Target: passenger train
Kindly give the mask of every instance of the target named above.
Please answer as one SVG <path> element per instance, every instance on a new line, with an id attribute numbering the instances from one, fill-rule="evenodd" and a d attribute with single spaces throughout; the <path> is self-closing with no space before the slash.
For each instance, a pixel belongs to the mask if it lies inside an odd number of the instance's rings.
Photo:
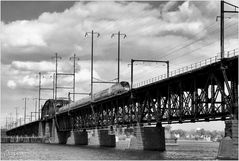
<path id="1" fill-rule="evenodd" d="M 85 105 L 89 104 L 93 102 L 102 100 L 108 98 L 112 96 L 118 95 L 123 93 L 129 91 L 130 87 L 128 82 L 124 81 L 115 84 L 111 86 L 111 87 L 93 94 L 93 99 L 91 102 L 91 97 L 85 97 L 77 101 L 64 106 L 59 109 L 58 113 L 62 113 L 66 111 L 68 111 L 75 108 L 81 107 Z"/>
<path id="2" fill-rule="evenodd" d="M 47 100 L 44 105 L 41 112 L 42 112 L 42 119 L 46 119 L 54 116 L 56 112 L 58 114 L 77 108 L 82 107 L 91 103 L 94 102 L 106 99 L 110 97 L 118 95 L 126 92 L 129 91 L 130 87 L 128 82 L 124 81 L 120 82 L 113 85 L 111 87 L 93 94 L 93 99 L 91 102 L 91 96 L 85 97 L 75 102 L 70 103 L 70 101 L 69 100 L 59 99 L 57 101 L 56 107 L 54 110 L 54 100 L 52 99 Z"/>
<path id="3" fill-rule="evenodd" d="M 69 100 L 66 100 L 62 98 L 60 98 L 56 101 L 56 105 L 54 108 L 54 103 L 55 103 L 54 99 L 48 99 L 44 104 L 41 110 L 41 119 L 44 120 L 50 118 L 52 118 L 58 110 L 64 106 L 68 105 L 69 104 Z"/>

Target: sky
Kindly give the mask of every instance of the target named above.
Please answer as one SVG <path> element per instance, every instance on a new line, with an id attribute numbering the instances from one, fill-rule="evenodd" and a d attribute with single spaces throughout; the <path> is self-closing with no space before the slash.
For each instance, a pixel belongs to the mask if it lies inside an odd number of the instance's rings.
<path id="1" fill-rule="evenodd" d="M 16 108 L 18 111 L 18 117 L 23 117 L 24 102 L 23 98 L 28 98 L 27 103 L 27 115 L 34 111 L 34 98 L 38 98 L 38 73 L 42 71 L 42 86 L 47 88 L 52 86 L 52 75 L 55 69 L 54 54 L 57 53 L 63 58 L 59 61 L 58 71 L 66 73 L 72 73 L 72 62 L 68 59 L 75 54 L 81 59 L 77 61 L 76 70 L 76 92 L 90 92 L 90 70 L 91 36 L 85 37 L 85 33 L 93 31 L 100 33 L 100 37 L 94 37 L 94 78 L 108 81 L 117 78 L 117 37 L 111 38 L 111 35 L 119 31 L 127 35 L 125 39 L 121 36 L 121 65 L 120 80 L 130 81 L 130 59 L 143 59 L 166 60 L 170 60 L 170 71 L 205 59 L 219 55 L 220 21 L 216 21 L 216 17 L 220 15 L 220 1 L 159 1 L 147 2 L 131 1 L 127 2 L 121 1 L 116 2 L 112 1 L 97 2 L 83 1 L 85 2 L 63 1 L 20 1 L 16 2 L 12 1 L 1 1 L 1 126 L 5 125 L 6 119 L 11 114 L 15 120 Z M 148 63 L 139 63 L 134 65 L 134 84 L 166 73 L 166 67 L 164 64 Z M 225 21 L 225 49 L 226 51 L 238 48 L 238 14 L 227 14 Z M 207 129 L 215 129 L 224 130 L 224 122 L 216 122 L 210 123 L 197 123 L 196 126 Z M 72 76 L 63 76 L 59 82 L 61 86 L 72 86 Z M 195 128 L 195 124 L 182 124 L 173 126 L 173 128 L 181 128 L 190 129 Z M 111 85 L 106 84 L 94 84 L 94 92 L 104 89 Z M 67 97 L 68 90 L 62 90 L 57 92 L 59 97 Z M 47 91 L 42 91 L 43 98 L 52 98 L 52 93 Z M 226 0 L 232 4 L 239 5 L 237 0 Z M 76 95 L 76 99 L 82 98 L 83 96 Z M 225 9 L 233 9 L 225 5 Z"/>

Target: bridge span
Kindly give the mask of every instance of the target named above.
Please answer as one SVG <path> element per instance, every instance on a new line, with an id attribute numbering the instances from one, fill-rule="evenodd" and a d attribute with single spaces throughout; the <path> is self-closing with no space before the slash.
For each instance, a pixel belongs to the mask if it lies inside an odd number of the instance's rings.
<path id="1" fill-rule="evenodd" d="M 13 136 L 20 135 L 39 135 L 49 138 L 50 142 L 56 142 L 66 144 L 68 137 L 74 137 L 76 144 L 88 144 L 88 138 L 87 130 L 92 129 L 98 129 L 100 141 L 100 145 L 105 146 L 115 146 L 115 139 L 114 130 L 122 126 L 133 126 L 135 130 L 136 141 L 137 147 L 142 149 L 159 150 L 165 150 L 165 141 L 163 124 L 209 121 L 225 120 L 226 125 L 225 130 L 225 137 L 229 137 L 233 140 L 229 144 L 233 147 L 233 156 L 238 148 L 238 135 L 237 131 L 238 121 L 238 56 L 233 56 L 211 64 L 160 80 L 142 86 L 138 86 L 126 92 L 100 100 L 75 107 L 64 112 L 59 112 L 53 115 L 30 124 L 23 125 L 7 131 L 7 135 Z M 223 152 L 224 144 L 228 143 L 222 143 L 221 148 Z"/>

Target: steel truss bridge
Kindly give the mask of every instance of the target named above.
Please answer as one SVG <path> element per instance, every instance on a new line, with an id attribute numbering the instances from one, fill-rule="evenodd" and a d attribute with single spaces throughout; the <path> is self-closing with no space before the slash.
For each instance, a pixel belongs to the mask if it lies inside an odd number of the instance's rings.
<path id="1" fill-rule="evenodd" d="M 130 90 L 129 92 L 79 107 L 73 109 L 67 112 L 57 115 L 56 118 L 58 125 L 60 131 L 78 130 L 85 129 L 100 128 L 117 125 L 133 125 L 137 123 L 146 123 L 150 124 L 155 123 L 174 123 L 195 122 L 204 121 L 225 120 L 236 114 L 237 116 L 238 106 L 238 56 L 234 57 L 228 58 L 218 62 L 196 69 L 159 81 L 140 87 Z"/>
<path id="2" fill-rule="evenodd" d="M 142 124 L 169 123 L 182 123 L 191 122 L 210 121 L 230 119 L 232 117 L 236 117 L 238 120 L 238 56 L 233 56 L 211 64 L 176 75 L 139 87 L 133 89 L 125 93 L 121 94 L 102 100 L 69 110 L 64 113 L 58 114 L 47 120 L 39 120 L 39 121 L 17 127 L 8 131 L 8 134 L 18 134 L 20 131 L 22 135 L 26 130 L 29 133 L 35 134 L 37 129 L 32 127 L 34 124 L 38 127 L 38 122 L 46 122 L 54 119 L 58 131 L 75 131 L 85 129 L 105 128 L 111 126 L 132 126 L 138 123 Z"/>

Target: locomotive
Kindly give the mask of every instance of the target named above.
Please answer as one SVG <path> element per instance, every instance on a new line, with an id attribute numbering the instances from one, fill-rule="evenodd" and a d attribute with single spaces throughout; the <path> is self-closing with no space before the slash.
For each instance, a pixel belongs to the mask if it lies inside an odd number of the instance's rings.
<path id="1" fill-rule="evenodd" d="M 55 100 L 53 99 L 48 99 L 44 104 L 41 110 L 41 119 L 44 120 L 49 119 L 47 118 L 51 118 L 55 115 L 55 111 L 56 112 L 62 107 L 67 105 L 68 103 L 69 105 L 69 100 L 66 100 L 62 98 L 61 100 L 61 98 L 56 101 L 56 106 L 54 107 Z"/>
<path id="2" fill-rule="evenodd" d="M 124 81 L 115 84 L 111 86 L 111 87 L 93 94 L 93 99 L 91 102 L 91 97 L 85 97 L 77 101 L 66 105 L 60 108 L 59 109 L 57 113 L 62 113 L 66 111 L 68 111 L 72 109 L 84 106 L 89 104 L 93 102 L 99 101 L 110 97 L 124 93 L 128 91 L 129 91 L 130 87 L 128 82 Z"/>

